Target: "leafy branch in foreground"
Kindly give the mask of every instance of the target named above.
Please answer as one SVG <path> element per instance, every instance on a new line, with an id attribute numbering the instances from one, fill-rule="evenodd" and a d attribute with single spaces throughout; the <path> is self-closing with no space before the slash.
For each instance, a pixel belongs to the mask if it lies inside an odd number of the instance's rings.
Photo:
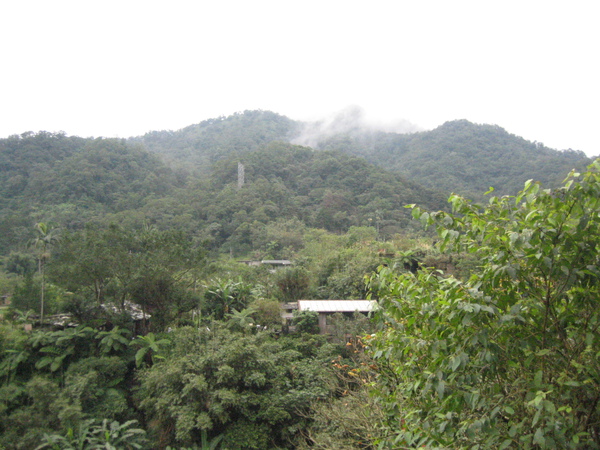
<path id="1" fill-rule="evenodd" d="M 453 213 L 429 213 L 413 206 L 413 216 L 428 226 L 436 226 L 442 248 L 471 252 L 480 260 L 481 266 L 466 283 L 433 270 L 397 276 L 390 268 L 382 268 L 377 275 L 370 278 L 370 289 L 380 298 L 379 331 L 369 339 L 370 351 L 379 366 L 378 393 L 388 413 L 388 443 L 396 447 L 463 448 L 600 448 L 600 314 L 598 308 L 600 268 L 600 163 L 596 160 L 585 174 L 572 173 L 560 189 L 543 191 L 537 183 L 527 182 L 523 191 L 516 197 L 492 197 L 483 209 L 457 196 L 452 196 Z"/>

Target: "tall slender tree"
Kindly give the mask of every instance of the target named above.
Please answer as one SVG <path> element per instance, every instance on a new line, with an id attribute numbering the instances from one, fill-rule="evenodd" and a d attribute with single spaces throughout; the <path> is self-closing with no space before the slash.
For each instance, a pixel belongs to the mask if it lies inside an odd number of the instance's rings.
<path id="1" fill-rule="evenodd" d="M 41 279 L 40 306 L 40 323 L 43 324 L 44 318 L 44 307 L 45 285 L 45 265 L 50 256 L 50 249 L 58 240 L 57 229 L 53 228 L 44 222 L 39 222 L 35 224 L 37 235 L 34 239 L 32 244 L 36 251 L 36 255 L 38 263 L 38 269 Z"/>

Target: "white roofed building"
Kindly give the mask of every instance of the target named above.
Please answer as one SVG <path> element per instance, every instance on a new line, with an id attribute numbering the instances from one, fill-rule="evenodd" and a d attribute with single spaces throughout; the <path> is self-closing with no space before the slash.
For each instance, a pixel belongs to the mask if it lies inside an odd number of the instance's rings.
<path id="1" fill-rule="evenodd" d="M 319 326 L 321 334 L 327 334 L 327 317 L 337 313 L 341 313 L 347 315 L 351 315 L 355 312 L 366 314 L 372 311 L 376 306 L 377 302 L 373 300 L 298 300 L 298 311 L 304 311 L 306 310 L 318 312 L 319 316 Z"/>

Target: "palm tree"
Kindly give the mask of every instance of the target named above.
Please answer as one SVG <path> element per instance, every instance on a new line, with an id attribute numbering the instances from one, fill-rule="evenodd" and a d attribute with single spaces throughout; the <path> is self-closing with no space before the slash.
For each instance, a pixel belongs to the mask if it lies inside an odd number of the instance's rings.
<path id="1" fill-rule="evenodd" d="M 114 352 L 119 352 L 127 348 L 130 342 L 129 336 L 130 332 L 129 330 L 115 326 L 111 331 L 99 331 L 96 337 L 100 339 L 99 346 L 102 353 L 107 354 Z"/>
<path id="2" fill-rule="evenodd" d="M 164 359 L 164 357 L 159 354 L 162 348 L 169 345 L 172 342 L 168 339 L 156 339 L 155 334 L 151 332 L 144 336 L 139 335 L 137 338 L 130 342 L 130 345 L 139 347 L 136 353 L 135 358 L 137 367 L 141 367 L 143 364 L 152 365 L 147 362 L 153 363 L 153 359 Z"/>
<path id="3" fill-rule="evenodd" d="M 40 324 L 43 324 L 44 318 L 44 306 L 45 284 L 45 264 L 50 256 L 49 251 L 53 244 L 54 244 L 58 241 L 57 230 L 50 227 L 44 222 L 35 223 L 35 228 L 38 234 L 36 238 L 33 241 L 33 247 L 37 250 L 38 270 L 41 277 L 40 312 Z"/>
<path id="4" fill-rule="evenodd" d="M 256 310 L 252 308 L 247 308 L 239 311 L 233 308 L 231 313 L 227 315 L 228 319 L 227 326 L 233 329 L 241 331 L 245 333 L 250 330 L 253 326 L 255 321 L 252 317 L 252 314 L 256 313 Z"/>

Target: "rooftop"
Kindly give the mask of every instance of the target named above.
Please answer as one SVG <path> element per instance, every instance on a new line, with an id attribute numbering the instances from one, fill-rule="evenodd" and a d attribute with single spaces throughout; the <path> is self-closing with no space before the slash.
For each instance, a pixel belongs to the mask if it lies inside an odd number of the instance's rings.
<path id="1" fill-rule="evenodd" d="M 298 311 L 307 310 L 319 312 L 353 312 L 357 311 L 362 312 L 368 312 L 374 309 L 376 301 L 372 300 L 298 300 Z"/>

